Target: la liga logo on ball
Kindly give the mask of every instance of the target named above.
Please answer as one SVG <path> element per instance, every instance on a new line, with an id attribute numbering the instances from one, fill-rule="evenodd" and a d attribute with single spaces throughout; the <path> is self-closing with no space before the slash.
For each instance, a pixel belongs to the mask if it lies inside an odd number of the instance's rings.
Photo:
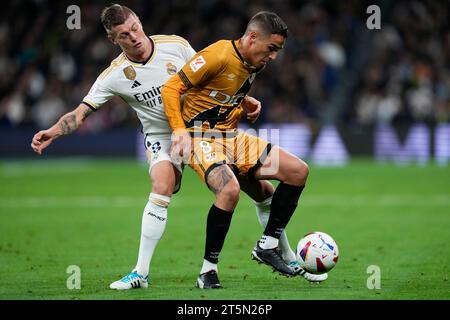
<path id="1" fill-rule="evenodd" d="M 296 253 L 298 262 L 302 268 L 311 273 L 316 274 L 322 274 L 328 272 L 333 269 L 337 262 L 339 257 L 339 250 L 337 245 L 333 238 L 327 234 L 322 232 L 313 232 L 305 235 L 298 243 Z"/>

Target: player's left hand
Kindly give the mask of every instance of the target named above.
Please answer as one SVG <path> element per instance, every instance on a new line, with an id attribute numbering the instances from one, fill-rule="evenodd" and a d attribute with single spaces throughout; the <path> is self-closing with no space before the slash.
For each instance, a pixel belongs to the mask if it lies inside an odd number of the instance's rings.
<path id="1" fill-rule="evenodd" d="M 252 123 L 256 122 L 257 118 L 258 119 L 261 112 L 261 102 L 254 98 L 249 96 L 245 96 L 242 103 L 244 108 L 247 112 L 247 119 Z"/>

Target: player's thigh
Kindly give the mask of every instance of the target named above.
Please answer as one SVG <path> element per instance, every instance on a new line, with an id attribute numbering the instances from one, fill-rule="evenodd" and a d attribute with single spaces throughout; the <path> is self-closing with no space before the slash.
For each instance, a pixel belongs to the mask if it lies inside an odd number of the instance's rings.
<path id="1" fill-rule="evenodd" d="M 234 144 L 228 143 L 227 146 L 228 150 L 232 150 L 234 153 L 234 161 L 233 165 L 237 174 L 242 175 L 247 175 L 247 174 L 251 177 L 253 176 L 255 171 L 262 163 L 267 156 L 271 148 L 271 144 L 267 141 L 258 137 L 241 132 L 240 131 L 235 139 Z"/>
<path id="2" fill-rule="evenodd" d="M 195 137 L 192 140 L 193 146 L 192 153 L 189 165 L 198 175 L 201 179 L 203 181 L 206 183 L 209 175 L 213 169 L 219 166 L 227 163 L 227 159 L 226 155 L 223 151 L 223 143 L 219 140 L 207 138 Z"/>
<path id="3" fill-rule="evenodd" d="M 259 180 L 269 180 L 273 179 L 281 181 L 288 184 L 297 185 L 301 185 L 305 183 L 309 172 L 308 166 L 305 162 L 286 150 L 277 146 L 273 146 L 259 168 L 255 172 L 255 178 Z"/>
<path id="4" fill-rule="evenodd" d="M 147 149 L 147 158 L 149 165 L 149 172 L 152 183 L 152 192 L 159 194 L 170 196 L 172 193 L 176 193 L 180 187 L 183 168 L 181 164 L 174 164 L 171 160 L 170 154 L 171 140 L 169 135 L 163 136 L 156 136 L 148 135 L 145 140 L 145 145 Z"/>
<path id="5" fill-rule="evenodd" d="M 238 181 L 233 171 L 229 166 L 225 164 L 221 164 L 214 167 L 210 172 L 206 179 L 207 184 L 211 191 L 213 191 L 216 196 L 216 201 L 215 203 L 218 207 L 228 211 L 233 211 L 235 207 L 239 200 L 240 194 L 240 186 Z"/>

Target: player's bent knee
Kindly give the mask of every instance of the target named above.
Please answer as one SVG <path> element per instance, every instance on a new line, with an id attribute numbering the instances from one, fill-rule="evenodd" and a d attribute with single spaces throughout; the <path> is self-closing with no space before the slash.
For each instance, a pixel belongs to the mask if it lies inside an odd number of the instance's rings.
<path id="1" fill-rule="evenodd" d="M 227 211 L 232 212 L 233 212 L 238 202 L 239 202 L 240 190 L 239 184 L 234 182 L 229 182 L 223 189 L 217 192 L 216 193 L 216 198 L 215 205 L 220 208 Z"/>
<path id="2" fill-rule="evenodd" d="M 309 167 L 304 161 L 300 160 L 299 172 L 302 180 L 306 181 L 309 175 Z"/>
<path id="3" fill-rule="evenodd" d="M 172 182 L 164 181 L 156 181 L 152 180 L 152 192 L 158 194 L 166 196 L 171 196 L 173 192 L 174 188 L 174 184 Z"/>
<path id="4" fill-rule="evenodd" d="M 231 203 L 238 203 L 240 196 L 240 188 L 239 184 L 234 182 L 235 181 L 230 181 L 218 194 L 217 192 L 217 197 Z"/>
<path id="5" fill-rule="evenodd" d="M 305 185 L 309 174 L 309 167 L 305 162 L 300 159 L 297 160 L 299 161 L 295 161 L 292 165 L 286 177 L 285 182 L 288 184 L 294 185 L 301 186 Z"/>

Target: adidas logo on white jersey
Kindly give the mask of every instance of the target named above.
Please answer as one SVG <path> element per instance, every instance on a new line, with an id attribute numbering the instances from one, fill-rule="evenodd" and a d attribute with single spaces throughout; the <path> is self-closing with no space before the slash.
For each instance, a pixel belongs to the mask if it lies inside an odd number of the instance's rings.
<path id="1" fill-rule="evenodd" d="M 131 88 L 133 89 L 134 88 L 141 86 L 141 83 L 136 80 L 135 80 Z"/>

